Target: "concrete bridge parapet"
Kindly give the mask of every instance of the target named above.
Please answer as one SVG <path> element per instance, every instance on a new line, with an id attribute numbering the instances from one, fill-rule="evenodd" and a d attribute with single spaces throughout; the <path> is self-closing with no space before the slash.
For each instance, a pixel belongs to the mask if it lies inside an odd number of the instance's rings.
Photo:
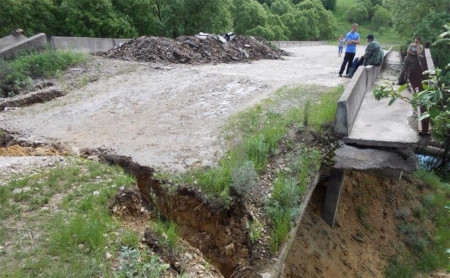
<path id="1" fill-rule="evenodd" d="M 339 99 L 335 119 L 335 133 L 342 136 L 348 136 L 353 126 L 355 120 L 360 108 L 365 95 L 379 75 L 385 63 L 387 56 L 391 53 L 391 49 L 385 51 L 385 58 L 381 66 L 374 66 L 370 65 L 365 67 L 359 67 L 353 76 L 352 79 Z"/>
<path id="2" fill-rule="evenodd" d="M 8 46 L 1 49 L 0 52 L 0 58 L 8 58 L 6 59 L 12 58 L 16 56 L 20 53 L 27 50 L 42 49 L 46 48 L 48 46 L 47 39 L 46 35 L 43 33 L 41 33 L 36 35 L 29 38 L 21 38 L 15 42 L 14 42 Z"/>
<path id="3" fill-rule="evenodd" d="M 17 44 L 19 42 L 27 39 L 28 38 L 21 33 L 21 31 L 23 30 L 19 29 L 15 31 L 13 31 L 10 35 L 0 38 L 0 53 L 4 48 L 8 47 L 13 44 Z"/>
<path id="4" fill-rule="evenodd" d="M 92 53 L 104 51 L 108 51 L 114 47 L 126 42 L 131 39 L 104 38 L 75 37 L 52 36 L 50 39 L 50 44 L 53 49 L 66 50 L 71 50 L 84 53 Z"/>

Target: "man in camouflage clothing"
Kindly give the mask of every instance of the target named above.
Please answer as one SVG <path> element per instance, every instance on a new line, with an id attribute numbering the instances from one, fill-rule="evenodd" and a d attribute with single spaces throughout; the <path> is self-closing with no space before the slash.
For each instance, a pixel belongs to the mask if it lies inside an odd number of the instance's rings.
<path id="1" fill-rule="evenodd" d="M 384 52 L 379 43 L 375 41 L 374 36 L 371 34 L 367 36 L 368 44 L 365 50 L 364 59 L 364 66 L 370 65 L 379 66 L 381 65 L 384 57 Z"/>

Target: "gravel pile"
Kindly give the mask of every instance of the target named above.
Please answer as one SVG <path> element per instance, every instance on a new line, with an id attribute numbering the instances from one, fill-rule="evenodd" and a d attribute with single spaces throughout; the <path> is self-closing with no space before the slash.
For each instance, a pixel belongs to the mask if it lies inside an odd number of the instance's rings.
<path id="1" fill-rule="evenodd" d="M 252 60 L 267 59 L 281 59 L 281 55 L 287 55 L 287 53 L 274 47 L 266 41 L 250 36 L 237 36 L 233 34 L 222 36 L 200 33 L 199 35 L 193 36 L 182 36 L 175 39 L 160 37 L 140 37 L 129 41 L 117 47 L 105 52 L 98 53 L 100 56 L 130 61 L 149 62 L 162 62 L 192 64 L 247 62 Z"/>

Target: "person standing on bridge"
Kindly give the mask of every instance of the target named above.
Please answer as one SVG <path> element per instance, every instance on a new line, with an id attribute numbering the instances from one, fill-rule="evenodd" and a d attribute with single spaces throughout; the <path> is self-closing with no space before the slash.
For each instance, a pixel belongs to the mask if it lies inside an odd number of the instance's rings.
<path id="1" fill-rule="evenodd" d="M 415 67 L 419 64 L 419 59 L 422 55 L 423 49 L 423 47 L 421 43 L 421 37 L 417 36 L 414 43 L 412 43 L 408 46 L 407 53 L 406 57 L 403 63 L 397 85 L 402 85 L 408 82 L 410 74 Z"/>
<path id="2" fill-rule="evenodd" d="M 364 57 L 363 55 L 364 61 L 364 66 L 370 65 L 379 66 L 381 65 L 384 57 L 384 52 L 382 48 L 378 42 L 376 42 L 374 36 L 370 33 L 367 37 L 368 43 L 367 48 L 366 46 Z"/>
<path id="3" fill-rule="evenodd" d="M 356 47 L 360 42 L 360 37 L 358 33 L 356 32 L 358 27 L 358 23 L 353 23 L 352 26 L 351 31 L 347 33 L 345 38 L 346 40 L 346 48 L 345 52 L 344 59 L 340 68 L 339 73 L 339 77 L 342 77 L 342 74 L 347 66 L 346 73 L 348 75 L 351 65 L 356 54 Z"/>

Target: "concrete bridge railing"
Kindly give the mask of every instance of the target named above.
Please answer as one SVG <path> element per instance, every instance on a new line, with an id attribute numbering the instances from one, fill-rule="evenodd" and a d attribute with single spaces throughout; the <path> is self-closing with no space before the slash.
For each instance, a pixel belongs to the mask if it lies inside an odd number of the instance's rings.
<path id="1" fill-rule="evenodd" d="M 48 46 L 46 35 L 43 33 L 41 33 L 36 35 L 29 38 L 21 38 L 18 40 L 9 40 L 5 42 L 13 43 L 5 47 L 0 49 L 0 58 L 12 58 L 17 55 L 21 52 L 28 50 L 37 49 L 43 49 Z"/>
<path id="2" fill-rule="evenodd" d="M 53 49 L 78 51 L 85 53 L 93 53 L 110 50 L 114 47 L 126 42 L 131 39 L 105 38 L 75 37 L 50 36 L 49 41 L 50 47 Z M 23 50 L 30 49 L 33 47 L 48 47 L 46 35 L 44 33 L 28 38 L 22 36 L 21 40 L 17 40 L 13 41 L 9 38 L 10 36 L 0 39 L 0 57 L 10 57 L 16 55 Z M 306 46 L 326 45 L 329 43 L 325 41 L 270 41 L 271 44 L 279 48 L 297 47 Z M 8 50 L 2 48 L 2 46 L 8 46 Z"/>
<path id="3" fill-rule="evenodd" d="M 104 38 L 75 37 L 50 36 L 50 44 L 52 49 L 67 50 L 73 50 L 85 53 L 92 53 L 104 51 L 108 51 L 114 47 L 126 42 L 131 39 Z"/>
<path id="4" fill-rule="evenodd" d="M 353 76 L 350 82 L 339 99 L 335 119 L 335 133 L 342 136 L 347 136 L 349 135 L 366 93 L 371 87 L 383 68 L 387 57 L 391 52 L 391 48 L 385 52 L 385 57 L 381 66 L 374 66 L 370 65 L 365 67 L 359 67 Z"/>

